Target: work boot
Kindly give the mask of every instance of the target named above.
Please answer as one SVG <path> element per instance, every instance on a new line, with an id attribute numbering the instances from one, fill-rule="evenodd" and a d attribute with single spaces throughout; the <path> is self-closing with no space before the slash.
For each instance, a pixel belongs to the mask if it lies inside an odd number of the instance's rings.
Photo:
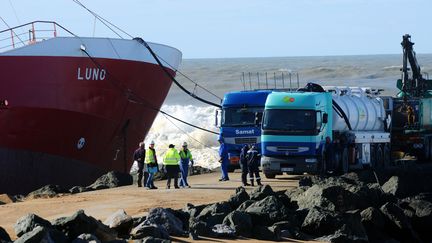
<path id="1" fill-rule="evenodd" d="M 261 180 L 257 180 L 257 185 L 259 186 L 263 185 L 261 183 Z"/>

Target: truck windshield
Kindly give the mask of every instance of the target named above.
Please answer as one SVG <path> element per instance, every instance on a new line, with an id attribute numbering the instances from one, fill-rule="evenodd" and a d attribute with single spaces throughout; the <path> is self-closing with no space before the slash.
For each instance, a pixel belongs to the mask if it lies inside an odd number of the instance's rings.
<path id="1" fill-rule="evenodd" d="M 248 107 L 244 108 L 227 108 L 223 109 L 222 122 L 222 126 L 248 126 L 255 125 L 255 117 L 256 113 L 262 113 L 263 109 L 263 107 Z"/>
<path id="2" fill-rule="evenodd" d="M 265 134 L 273 134 L 296 135 L 312 135 L 316 133 L 316 129 L 317 125 L 316 120 L 316 111 L 312 110 L 288 110 L 282 109 L 280 110 L 276 109 L 274 110 L 266 110 L 264 114 L 262 127 Z"/>

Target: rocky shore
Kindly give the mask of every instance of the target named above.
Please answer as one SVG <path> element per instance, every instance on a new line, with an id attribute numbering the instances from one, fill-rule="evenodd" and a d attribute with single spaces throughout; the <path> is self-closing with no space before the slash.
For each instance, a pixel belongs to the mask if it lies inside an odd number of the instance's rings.
<path id="1" fill-rule="evenodd" d="M 150 209 L 147 216 L 133 217 L 121 209 L 102 221 L 98 221 L 81 210 L 68 217 L 63 217 L 48 221 L 34 214 L 29 214 L 19 219 L 14 226 L 16 237 L 11 237 L 0 227 L 0 242 L 10 242 L 12 238 L 17 238 L 17 242 L 169 242 L 174 237 L 187 237 L 194 240 L 203 237 L 227 239 L 246 238 L 250 239 L 278 241 L 288 239 L 325 241 L 330 242 L 432 242 L 432 234 L 428 231 L 432 223 L 432 184 L 429 180 L 432 174 L 430 170 L 411 169 L 375 174 L 370 171 L 364 171 L 331 177 L 305 176 L 300 179 L 298 187 L 292 189 L 277 191 L 266 185 L 248 192 L 245 188 L 239 186 L 228 200 L 209 204 L 195 205 L 188 203 L 183 209 L 175 209 L 158 207 Z"/>

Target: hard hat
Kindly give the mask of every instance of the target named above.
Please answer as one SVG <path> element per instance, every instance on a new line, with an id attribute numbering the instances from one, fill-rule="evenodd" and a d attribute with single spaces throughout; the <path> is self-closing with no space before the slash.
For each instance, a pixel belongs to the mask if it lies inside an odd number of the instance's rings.
<path id="1" fill-rule="evenodd" d="M 150 143 L 150 145 L 154 145 L 155 143 L 153 139 Z"/>
<path id="2" fill-rule="evenodd" d="M 182 146 L 184 146 L 182 147 L 188 146 L 187 143 L 188 142 L 184 142 Z"/>
<path id="3" fill-rule="evenodd" d="M 171 145 L 170 143 L 169 148 L 174 148 L 176 146 L 172 144 Z"/>

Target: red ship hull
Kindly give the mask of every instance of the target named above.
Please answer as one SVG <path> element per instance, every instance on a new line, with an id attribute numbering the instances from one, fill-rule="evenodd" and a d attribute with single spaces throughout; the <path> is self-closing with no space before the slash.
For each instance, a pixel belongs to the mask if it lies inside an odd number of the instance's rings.
<path id="1" fill-rule="evenodd" d="M 20 55 L 0 56 L 0 99 L 8 100 L 9 105 L 0 110 L 0 193 L 26 193 L 47 184 L 57 184 L 66 187 L 87 185 L 104 173 L 111 170 L 128 172 L 132 163 L 132 155 L 139 142 L 143 140 L 151 126 L 171 86 L 171 81 L 158 65 L 144 60 L 131 60 L 108 57 L 101 57 L 49 55 L 44 56 Z M 175 50 L 174 60 L 182 56 Z M 173 75 L 175 71 L 168 69 Z"/>

